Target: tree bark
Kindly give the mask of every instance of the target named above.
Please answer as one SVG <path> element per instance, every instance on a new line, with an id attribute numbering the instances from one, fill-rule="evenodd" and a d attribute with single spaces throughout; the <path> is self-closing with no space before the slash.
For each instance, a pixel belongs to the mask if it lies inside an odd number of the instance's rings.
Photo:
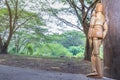
<path id="1" fill-rule="evenodd" d="M 92 48 L 90 48 L 89 41 L 87 37 L 86 36 L 86 40 L 85 51 L 84 56 L 84 60 L 91 61 Z"/>
<path id="2" fill-rule="evenodd" d="M 1 53 L 0 54 L 8 54 L 7 49 L 8 51 L 8 47 L 5 43 L 1 48 Z"/>
<path id="3" fill-rule="evenodd" d="M 2 50 L 2 39 L 0 34 L 0 54 Z"/>
<path id="4" fill-rule="evenodd" d="M 91 61 L 92 48 L 92 46 L 91 48 L 89 44 L 91 43 L 89 43 L 88 34 L 89 26 L 91 26 L 87 23 L 85 21 L 83 27 L 84 25 L 84 33 L 86 37 L 85 52 L 84 55 L 84 60 Z M 86 26 L 86 27 L 85 28 L 85 26 Z"/>
<path id="5" fill-rule="evenodd" d="M 9 13 L 9 34 L 7 39 L 6 42 L 4 42 L 3 44 L 2 39 L 0 39 L 0 44 L 2 44 L 2 46 L 0 46 L 0 52 L 1 54 L 7 54 L 8 53 L 7 50 L 8 50 L 8 45 L 9 45 L 11 39 L 13 34 L 13 24 L 12 24 L 12 19 L 13 17 L 12 17 L 12 11 L 11 11 L 11 8 L 8 2 L 8 0 L 5 0 L 5 3 L 8 10 L 8 13 Z M 15 21 L 14 24 L 15 24 L 16 21 L 16 17 L 14 21 Z M 0 38 L 1 38 L 1 37 Z"/>
<path id="6" fill-rule="evenodd" d="M 109 30 L 108 28 L 108 33 L 104 42 L 104 70 L 105 76 L 117 79 L 118 80 L 120 80 L 120 18 L 119 13 L 120 15 L 120 10 L 119 6 L 120 4 L 120 0 L 102 0 L 102 4 L 103 3 L 105 8 L 105 12 L 108 22 L 108 26 Z"/>

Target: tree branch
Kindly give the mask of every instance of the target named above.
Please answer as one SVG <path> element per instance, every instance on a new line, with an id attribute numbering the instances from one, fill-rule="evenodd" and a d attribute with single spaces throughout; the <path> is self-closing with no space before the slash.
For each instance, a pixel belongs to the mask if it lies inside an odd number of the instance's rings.
<path id="1" fill-rule="evenodd" d="M 16 23 L 18 18 L 18 0 L 16 0 L 15 3 L 15 13 L 13 25 L 13 29 L 16 27 Z"/>
<path id="2" fill-rule="evenodd" d="M 89 8 L 84 4 L 85 3 L 81 0 L 79 0 L 79 1 L 83 7 L 85 7 L 87 9 Z"/>
<path id="3" fill-rule="evenodd" d="M 72 26 L 70 27 L 73 27 L 81 30 L 82 31 L 84 30 L 79 27 L 81 26 L 78 26 L 74 24 L 73 24 L 70 22 L 62 18 L 58 17 L 51 7 L 49 6 L 54 16 L 61 21 L 68 25 L 68 24 Z M 73 6 L 73 4 L 71 0 L 66 0 L 70 5 L 73 9 L 74 7 L 76 11 L 76 14 L 80 17 L 76 8 L 77 8 L 77 6 Z M 81 20 L 80 19 L 82 18 L 79 18 L 80 22 Z M 80 7 L 79 9 L 81 10 Z M 48 2 L 48 1 L 47 0 L 47 2 Z"/>
<path id="4" fill-rule="evenodd" d="M 73 0 L 72 4 L 76 14 L 81 24 L 83 24 L 82 19 L 82 18 L 79 14 L 76 8 L 74 1 Z"/>
<path id="5" fill-rule="evenodd" d="M 22 23 L 15 28 L 13 32 L 14 32 L 23 25 L 28 21 L 30 20 L 30 18 L 34 17 L 32 16 L 28 18 Z"/>
<path id="6" fill-rule="evenodd" d="M 7 7 L 9 15 L 9 25 L 10 29 L 9 30 L 9 34 L 6 42 L 5 43 L 4 47 L 7 48 L 11 39 L 13 32 L 12 19 L 12 11 L 10 7 L 10 5 L 9 5 L 7 0 L 5 0 L 5 3 Z"/>
<path id="7" fill-rule="evenodd" d="M 9 23 L 10 31 L 12 31 L 12 12 L 10 6 L 11 5 L 9 5 L 7 0 L 5 0 L 6 5 L 8 10 L 9 16 Z"/>
<path id="8" fill-rule="evenodd" d="M 56 16 L 58 19 L 66 24 L 72 25 L 71 26 L 71 27 L 80 29 L 82 31 L 84 30 L 79 27 L 81 26 L 78 26 L 74 24 L 73 24 L 70 22 L 69 22 L 66 20 L 57 16 Z"/>
<path id="9" fill-rule="evenodd" d="M 88 9 L 86 13 L 85 14 L 84 18 L 83 19 L 83 23 L 84 23 L 90 10 L 93 6 L 94 7 L 97 2 L 101 0 L 97 0 L 91 4 Z"/>

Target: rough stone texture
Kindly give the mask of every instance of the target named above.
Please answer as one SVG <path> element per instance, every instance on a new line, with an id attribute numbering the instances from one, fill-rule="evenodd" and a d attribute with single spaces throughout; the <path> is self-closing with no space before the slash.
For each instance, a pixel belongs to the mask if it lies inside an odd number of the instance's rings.
<path id="1" fill-rule="evenodd" d="M 105 78 L 101 79 L 97 79 L 87 78 L 85 75 L 81 74 L 74 74 L 68 73 L 56 72 L 52 71 L 38 70 L 34 70 L 26 68 L 11 67 L 9 66 L 0 65 L 0 80 L 113 80 L 111 79 Z"/>

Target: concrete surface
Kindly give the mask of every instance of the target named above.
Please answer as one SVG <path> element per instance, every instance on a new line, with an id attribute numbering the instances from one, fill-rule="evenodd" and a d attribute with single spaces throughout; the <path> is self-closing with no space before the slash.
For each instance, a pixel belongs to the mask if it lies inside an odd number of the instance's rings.
<path id="1" fill-rule="evenodd" d="M 8 66 L 0 65 L 0 80 L 113 80 L 111 79 L 105 78 L 105 77 L 102 79 L 97 79 L 87 78 L 85 75 L 81 74 L 76 74 L 66 73 L 58 72 L 50 71 L 40 70 L 36 70 L 25 68 L 14 67 Z"/>

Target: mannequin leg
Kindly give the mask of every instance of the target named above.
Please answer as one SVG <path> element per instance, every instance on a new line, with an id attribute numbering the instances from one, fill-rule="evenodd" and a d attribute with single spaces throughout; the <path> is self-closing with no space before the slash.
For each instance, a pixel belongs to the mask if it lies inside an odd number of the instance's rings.
<path id="1" fill-rule="evenodd" d="M 92 76 L 97 75 L 96 66 L 96 61 L 95 63 L 96 58 L 94 54 L 95 50 L 94 52 L 95 49 L 94 48 L 95 48 L 93 44 L 92 46 L 93 42 L 93 39 L 91 38 L 89 38 L 89 41 L 92 52 L 91 59 L 92 68 L 92 72 L 87 75 L 88 76 Z M 93 45 L 93 49 L 92 48 Z"/>
<path id="2" fill-rule="evenodd" d="M 101 78 L 102 78 L 102 69 L 101 60 L 99 56 L 100 53 L 98 52 L 100 52 L 99 49 L 102 41 L 97 38 L 94 38 L 93 41 L 93 50 L 91 58 L 92 68 L 93 73 L 88 74 L 88 77 Z"/>
<path id="3" fill-rule="evenodd" d="M 94 48 L 93 52 L 94 51 L 93 53 L 95 57 L 95 64 L 97 75 L 93 77 L 98 78 L 102 78 L 103 77 L 102 72 L 102 68 L 100 56 L 100 46 L 102 42 L 102 40 L 100 39 L 95 39 L 97 38 L 93 39 L 93 44 Z"/>
<path id="4" fill-rule="evenodd" d="M 98 41 L 97 51 L 95 55 L 96 57 L 96 61 L 95 59 L 96 63 L 95 61 L 96 65 L 96 68 L 97 72 L 100 77 L 103 77 L 102 65 L 100 57 L 100 47 L 102 43 L 102 40 L 100 38 L 96 43 L 96 45 Z"/>
<path id="5" fill-rule="evenodd" d="M 92 52 L 91 59 L 92 69 L 92 73 L 90 73 L 87 75 L 88 77 L 91 76 L 97 76 L 98 74 L 96 68 L 96 64 L 95 59 L 96 61 L 95 57 L 96 58 Z"/>
<path id="6" fill-rule="evenodd" d="M 92 73 L 96 73 L 95 62 L 95 58 L 93 50 L 92 52 L 91 58 L 92 68 Z M 92 49 L 93 39 L 91 37 L 89 40 L 91 51 Z"/>
<path id="7" fill-rule="evenodd" d="M 95 65 L 96 67 L 95 62 L 95 55 L 94 57 L 93 52 L 91 58 L 92 68 L 92 72 L 96 72 L 96 68 Z"/>

